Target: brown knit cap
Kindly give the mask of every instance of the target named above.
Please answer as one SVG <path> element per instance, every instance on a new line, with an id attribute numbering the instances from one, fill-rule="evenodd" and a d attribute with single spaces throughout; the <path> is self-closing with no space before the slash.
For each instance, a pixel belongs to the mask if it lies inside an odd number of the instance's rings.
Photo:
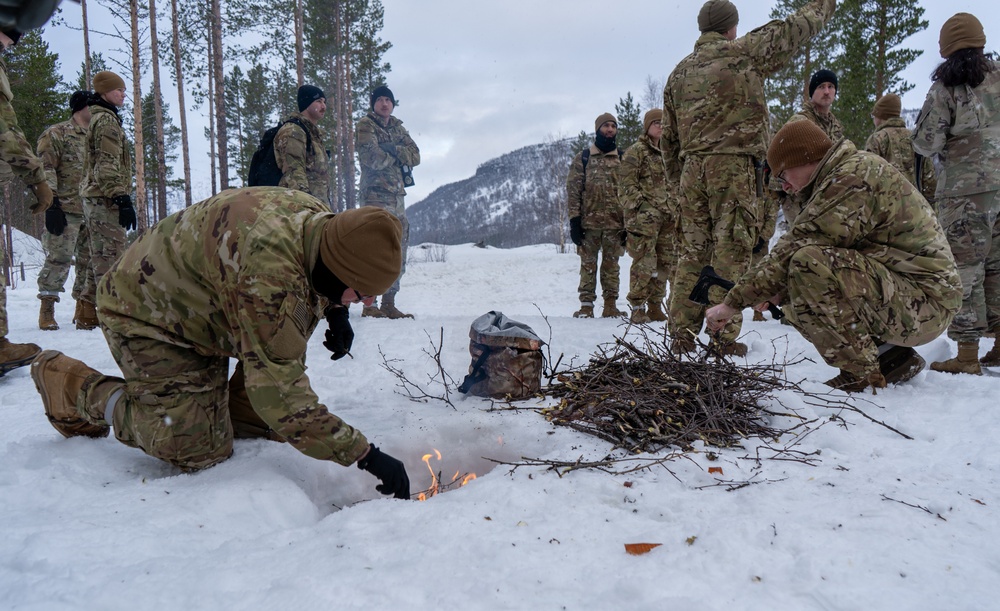
<path id="1" fill-rule="evenodd" d="M 773 176 L 779 176 L 786 168 L 793 168 L 822 160 L 833 144 L 827 135 L 816 125 L 808 120 L 798 120 L 785 124 L 774 137 L 767 152 L 767 160 Z"/>
<path id="2" fill-rule="evenodd" d="M 872 116 L 879 119 L 884 120 L 901 116 L 901 100 L 899 96 L 892 93 L 888 93 L 879 98 L 873 107 Z"/>
<path id="3" fill-rule="evenodd" d="M 383 295 L 399 276 L 402 263 L 401 243 L 402 229 L 400 221 L 390 213 L 378 207 L 366 206 L 356 209 L 351 209 L 336 215 L 325 224 L 320 245 L 320 256 L 323 263 L 347 286 L 367 296 Z"/>
<path id="4" fill-rule="evenodd" d="M 643 121 L 644 127 L 644 134 L 647 133 L 651 125 L 655 121 L 662 121 L 662 109 L 655 108 L 650 110 L 645 113 Z"/>
<path id="5" fill-rule="evenodd" d="M 701 33 L 710 32 L 724 33 L 739 23 L 739 15 L 738 10 L 734 4 L 728 0 L 708 0 L 699 11 L 698 20 L 699 29 Z"/>
<path id="6" fill-rule="evenodd" d="M 124 80 L 120 76 L 113 72 L 109 71 L 101 71 L 94 75 L 93 80 L 93 87 L 95 92 L 99 95 L 104 94 L 117 89 L 124 89 L 126 86 Z"/>
<path id="7" fill-rule="evenodd" d="M 595 123 L 595 131 L 598 131 L 603 124 L 607 122 L 613 122 L 617 127 L 618 123 L 616 118 L 613 114 L 605 112 L 596 118 Z"/>
<path id="8" fill-rule="evenodd" d="M 968 48 L 984 48 L 986 44 L 986 39 L 982 23 L 973 15 L 965 12 L 955 14 L 944 23 L 940 31 L 939 42 L 941 57 L 946 59 L 957 51 Z"/>

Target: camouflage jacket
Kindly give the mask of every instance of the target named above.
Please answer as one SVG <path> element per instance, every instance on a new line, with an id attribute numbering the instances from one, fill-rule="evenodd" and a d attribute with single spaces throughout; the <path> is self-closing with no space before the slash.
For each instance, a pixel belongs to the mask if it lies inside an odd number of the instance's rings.
<path id="1" fill-rule="evenodd" d="M 623 210 L 618 198 L 621 159 L 617 148 L 607 153 L 602 153 L 594 144 L 589 147 L 590 154 L 584 177 L 583 152 L 578 153 L 572 161 L 567 178 L 566 186 L 568 197 L 568 206 L 569 218 L 582 217 L 582 227 L 590 229 L 620 229 L 624 228 Z"/>
<path id="2" fill-rule="evenodd" d="M 860 151 L 847 139 L 831 148 L 804 189 L 806 204 L 788 231 L 780 237 L 772 251 L 748 271 L 723 300 L 728 306 L 740 309 L 760 303 L 777 294 L 782 294 L 786 287 L 791 257 L 802 248 L 811 245 L 856 250 L 919 287 L 929 298 L 953 314 L 959 309 L 962 299 L 961 282 L 949 244 L 933 210 L 927 202 L 903 176 L 878 156 Z"/>
<path id="3" fill-rule="evenodd" d="M 354 463 L 369 445 L 362 434 L 328 411 L 311 388 L 305 365 L 307 342 L 321 318 L 326 301 L 313 288 L 310 273 L 318 257 L 323 224 L 333 216 L 327 207 L 307 194 L 278 187 L 231 189 L 163 219 L 131 245 L 99 285 L 97 301 L 103 324 L 126 337 L 141 336 L 193 350 L 201 355 L 237 358 L 243 362 L 248 396 L 254 410 L 269 426 L 305 455 L 346 465 Z"/>
<path id="4" fill-rule="evenodd" d="M 90 108 L 92 117 L 86 140 L 84 162 L 85 172 L 80 194 L 87 198 L 110 197 L 130 194 L 133 176 L 131 156 L 121 117 L 115 112 L 101 104 L 91 104 Z"/>
<path id="5" fill-rule="evenodd" d="M 768 144 L 768 123 L 767 98 L 764 92 L 764 79 L 789 61 L 803 44 L 817 34 L 834 12 L 836 0 L 813 0 L 782 21 L 773 21 L 731 42 L 718 32 L 704 32 L 696 42 L 694 51 L 680 62 L 669 76 L 664 92 L 661 146 L 665 157 L 682 159 L 691 154 L 727 154 L 748 155 L 763 161 Z"/>
<path id="6" fill-rule="evenodd" d="M 936 189 L 936 178 L 933 164 L 930 159 L 926 159 L 922 165 L 922 179 L 920 183 L 916 180 L 916 157 L 913 149 L 912 134 L 901 117 L 894 117 L 884 121 L 866 141 L 865 150 L 876 154 L 885 159 L 905 176 L 912 184 L 920 186 L 920 191 L 930 202 L 934 202 L 934 193 Z"/>
<path id="7" fill-rule="evenodd" d="M 916 152 L 928 158 L 936 154 L 941 155 L 943 164 L 938 177 L 937 197 L 962 196 L 1000 189 L 1000 61 L 990 61 L 992 70 L 977 88 L 966 86 L 946 87 L 939 81 L 933 83 L 928 93 L 913 134 L 913 146 Z"/>
<path id="8" fill-rule="evenodd" d="M 676 217 L 677 209 L 676 185 L 667 181 L 665 168 L 660 150 L 651 140 L 648 135 L 644 135 L 627 150 L 622 158 L 619 172 L 619 198 L 625 215 L 633 214 L 641 208 L 647 206 Z"/>
<path id="9" fill-rule="evenodd" d="M 420 163 L 420 154 L 419 150 L 400 120 L 391 115 L 385 122 L 373 112 L 369 113 L 357 123 L 355 137 L 355 147 L 361 169 L 360 198 L 362 203 L 373 201 L 394 204 L 398 196 L 405 196 L 405 191 L 401 169 L 401 164 L 408 165 L 412 168 Z M 379 143 L 393 143 L 396 148 L 396 156 L 392 155 L 381 148 Z"/>
<path id="10" fill-rule="evenodd" d="M 787 123 L 802 120 L 809 120 L 821 128 L 831 141 L 836 142 L 844 138 L 844 130 L 842 125 L 835 115 L 831 112 L 824 116 L 817 113 L 813 104 L 811 101 L 807 101 L 799 112 L 793 115 L 788 119 Z"/>
<path id="11" fill-rule="evenodd" d="M 16 115 L 12 105 L 13 95 L 7 75 L 6 63 L 0 57 L 0 161 L 9 165 L 15 174 L 23 179 L 26 184 L 33 185 L 45 180 L 45 176 L 41 161 L 34 154 L 23 133 L 17 123 Z"/>
<path id="12" fill-rule="evenodd" d="M 328 161 L 323 135 L 318 126 L 299 113 L 292 113 L 275 136 L 273 145 L 276 162 L 282 173 L 279 186 L 306 192 L 324 202 L 328 202 L 329 196 Z M 307 151 L 307 137 L 303 128 L 292 120 L 300 121 L 309 131 L 311 139 L 311 149 Z"/>
<path id="13" fill-rule="evenodd" d="M 83 210 L 80 189 L 84 173 L 84 154 L 88 130 L 70 119 L 53 125 L 46 129 L 39 138 L 37 145 L 38 156 L 42 160 L 48 184 L 55 195 L 59 198 L 62 209 L 69 213 L 82 214 Z"/>

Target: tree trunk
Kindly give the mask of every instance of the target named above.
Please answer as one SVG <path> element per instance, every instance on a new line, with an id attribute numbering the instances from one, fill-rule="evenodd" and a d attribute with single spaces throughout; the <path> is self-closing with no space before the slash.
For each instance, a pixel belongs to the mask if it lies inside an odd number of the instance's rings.
<path id="1" fill-rule="evenodd" d="M 207 99 L 209 127 L 210 153 L 211 193 L 213 196 L 217 194 L 216 137 L 216 123 L 215 119 L 216 115 L 214 111 L 215 104 L 214 85 L 214 71 L 210 68 L 207 72 L 208 80 L 208 94 Z M 209 67 L 214 64 L 213 38 L 210 27 L 208 35 L 207 44 Z"/>
<path id="2" fill-rule="evenodd" d="M 331 207 L 337 211 L 343 211 L 347 209 L 346 202 L 346 187 L 342 170 L 345 162 L 344 158 L 346 150 L 344 142 L 345 134 L 343 115 L 344 103 L 343 54 L 342 55 L 343 41 L 342 31 L 343 15 L 342 3 L 337 3 L 334 8 L 335 51 L 332 64 L 333 85 L 336 99 L 334 112 L 335 122 L 333 149 L 335 158 L 332 164 L 332 172 L 336 177 L 337 188 L 334 196 L 331 197 Z"/>
<path id="3" fill-rule="evenodd" d="M 304 83 L 304 13 L 303 0 L 295 0 L 294 18 L 295 40 L 296 62 L 297 87 L 302 87 Z"/>
<path id="4" fill-rule="evenodd" d="M 162 95 L 161 90 L 159 64 L 158 41 L 156 23 L 156 13 L 155 0 L 149 0 L 150 38 L 155 122 L 156 152 L 157 200 L 156 204 L 157 220 L 167 217 L 167 195 L 166 174 L 165 143 L 163 121 Z"/>
<path id="5" fill-rule="evenodd" d="M 228 145 L 224 91 L 223 48 L 222 39 L 221 6 L 220 0 L 212 0 L 212 25 L 211 29 L 214 54 L 215 99 L 216 127 L 218 138 L 218 150 L 220 189 L 225 190 L 229 188 Z"/>
<path id="6" fill-rule="evenodd" d="M 81 0 L 82 26 L 83 31 L 84 53 L 84 70 L 85 88 L 90 89 L 92 81 L 91 68 L 91 55 L 89 41 L 89 32 L 87 8 L 87 4 L 86 0 Z"/>
<path id="7" fill-rule="evenodd" d="M 138 0 L 130 0 L 132 60 L 134 130 L 134 149 L 136 192 L 135 207 L 138 219 L 138 229 L 141 230 L 148 226 L 148 216 L 144 176 L 144 169 L 142 119 L 141 109 L 142 105 L 138 13 Z"/>
<path id="8" fill-rule="evenodd" d="M 185 207 L 192 206 L 191 170 L 189 152 L 184 85 L 181 51 L 180 46 L 179 19 L 177 5 L 177 0 L 172 0 L 172 15 L 173 49 L 175 61 L 180 119 L 180 125 L 182 144 L 182 151 L 184 178 Z"/>
<path id="9" fill-rule="evenodd" d="M 345 77 L 344 98 L 344 141 L 345 147 L 343 184 L 346 196 L 345 204 L 348 209 L 358 208 L 355 185 L 355 170 L 354 159 L 355 153 L 353 133 L 353 92 L 349 27 L 348 23 L 345 49 L 344 54 Z"/>

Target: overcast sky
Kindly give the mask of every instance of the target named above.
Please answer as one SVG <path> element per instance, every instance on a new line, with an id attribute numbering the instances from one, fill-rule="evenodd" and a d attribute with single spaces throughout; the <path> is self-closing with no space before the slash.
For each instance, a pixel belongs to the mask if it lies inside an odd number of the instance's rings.
<path id="1" fill-rule="evenodd" d="M 678 61 L 690 52 L 697 37 L 698 1 L 633 0 L 613 3 L 602 0 L 506 0 L 502 2 L 457 0 L 384 0 L 386 22 L 381 37 L 394 45 L 385 58 L 393 65 L 387 83 L 401 103 L 396 112 L 421 149 L 422 164 L 414 170 L 415 186 L 408 190 L 407 205 L 412 205 L 438 187 L 473 175 L 477 166 L 506 152 L 556 136 L 572 136 L 583 130 L 592 131 L 594 118 L 605 111 L 614 112 L 614 106 L 629 90 L 639 102 L 648 77 L 663 81 Z M 1000 31 L 995 30 L 1000 11 L 995 0 L 922 1 L 929 28 L 906 41 L 905 46 L 926 51 L 902 76 L 918 86 L 903 97 L 904 108 L 919 108 L 930 83 L 928 76 L 938 62 L 938 32 L 943 21 L 960 10 L 975 14 L 986 25 L 987 49 L 1000 49 Z M 209 196 L 208 143 L 201 136 L 206 109 L 189 110 L 195 200 Z M 49 27 L 45 36 L 53 51 L 59 53 L 66 81 L 76 77 L 82 56 L 82 35 L 75 30 Z M 734 0 L 740 11 L 740 35 L 767 22 L 773 3 L 766 0 Z M 120 42 L 92 35 L 92 50 L 108 53 Z M 95 1 L 87 4 L 92 28 L 98 29 L 106 18 Z M 63 13 L 68 23 L 79 24 L 79 5 L 63 2 Z M 160 37 L 168 33 L 170 3 L 163 0 L 158 5 L 162 23 Z M 166 86 L 169 105 L 176 110 L 175 86 Z M 841 88 L 849 86 L 849 75 L 841 75 Z M 183 175 L 179 164 L 174 174 Z"/>

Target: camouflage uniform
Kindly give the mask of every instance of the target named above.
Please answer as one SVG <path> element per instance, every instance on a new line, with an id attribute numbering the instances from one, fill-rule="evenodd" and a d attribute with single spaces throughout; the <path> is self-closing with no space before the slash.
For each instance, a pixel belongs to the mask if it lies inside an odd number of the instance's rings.
<path id="1" fill-rule="evenodd" d="M 751 252 L 758 239 L 764 211 L 758 207 L 754 161 L 763 161 L 768 143 L 768 118 L 764 79 L 787 62 L 805 42 L 815 35 L 833 14 L 836 0 L 813 0 L 782 21 L 773 21 L 731 42 L 718 32 L 704 32 L 696 42 L 694 52 L 682 60 L 671 74 L 664 90 L 663 134 L 660 143 L 666 161 L 678 160 L 683 164 L 680 177 L 681 250 L 670 296 L 670 332 L 674 337 L 699 333 L 704 319 L 704 307 L 691 304 L 687 299 L 703 266 L 711 263 L 719 274 L 735 279 L 750 266 Z M 743 317 L 737 314 L 720 333 L 721 341 L 733 341 L 739 334 Z"/>
<path id="2" fill-rule="evenodd" d="M 914 130 L 912 147 L 925 158 L 937 154 L 943 158 L 943 166 L 939 174 L 936 194 L 939 217 L 955 257 L 962 280 L 963 304 L 948 332 L 949 337 L 958 342 L 976 342 L 987 332 L 1000 332 L 1000 170 L 1000 62 L 990 61 L 991 70 L 976 89 L 968 86 L 946 87 L 939 81 L 931 86 Z"/>
<path id="3" fill-rule="evenodd" d="M 928 343 L 944 331 L 961 304 L 961 282 L 945 235 L 928 203 L 905 178 L 880 157 L 858 150 L 850 141 L 843 140 L 828 151 L 808 185 L 801 190 L 808 200 L 795 223 L 778 241 L 771 253 L 744 275 L 723 300 L 726 305 L 739 309 L 769 300 L 773 295 L 781 295 L 791 323 L 812 343 L 828 364 L 861 377 L 878 368 L 878 345 L 883 342 L 911 347 Z"/>
<path id="4" fill-rule="evenodd" d="M 785 193 L 777 176 L 772 176 L 769 187 L 769 195 L 773 196 L 775 201 L 765 213 L 766 223 L 770 222 L 770 215 L 777 216 L 777 209 L 781 209 L 785 220 L 790 226 L 806 202 L 800 195 Z M 824 116 L 817 113 L 812 101 L 806 101 L 800 111 L 790 117 L 786 123 L 791 123 L 796 121 L 807 120 L 818 126 L 835 144 L 844 138 L 843 126 L 831 111 Z M 774 231 L 772 230 L 768 239 L 773 235 Z"/>
<path id="5" fill-rule="evenodd" d="M 900 117 L 894 117 L 885 120 L 881 123 L 866 141 L 865 150 L 876 154 L 885 159 L 905 176 L 912 184 L 920 186 L 920 191 L 933 206 L 935 202 L 935 192 L 937 183 L 932 160 L 927 158 L 922 165 L 922 176 L 919 184 L 916 178 L 916 157 L 914 152 L 911 131 L 907 128 L 904 120 Z"/>
<path id="6" fill-rule="evenodd" d="M 84 172 L 84 153 L 86 142 L 87 130 L 71 119 L 49 127 L 40 136 L 37 147 L 38 155 L 44 165 L 47 181 L 54 194 L 58 197 L 68 223 L 62 234 L 57 236 L 45 231 L 42 236 L 42 247 L 47 256 L 38 277 L 39 297 L 50 296 L 59 301 L 59 293 L 63 291 L 72 261 L 76 258 L 76 275 L 71 294 L 74 300 L 79 299 L 88 275 L 90 256 L 89 237 L 85 226 L 80 188 Z"/>
<path id="7" fill-rule="evenodd" d="M 566 184 L 569 218 L 580 217 L 585 234 L 578 252 L 581 258 L 580 279 L 578 287 L 579 299 L 582 304 L 593 304 L 596 299 L 598 260 L 600 254 L 600 283 L 604 300 L 616 300 L 619 294 L 620 276 L 619 257 L 623 256 L 622 235 L 624 228 L 624 220 L 622 208 L 618 198 L 621 158 L 617 148 L 605 153 L 591 144 L 585 177 L 581 151 L 576 155 L 570 166 Z"/>
<path id="8" fill-rule="evenodd" d="M 361 169 L 360 196 L 361 204 L 380 207 L 394 214 L 400 221 L 403 227 L 402 240 L 403 264 L 399 277 L 386 294 L 388 298 L 399 292 L 401 278 L 405 273 L 409 235 L 409 227 L 404 205 L 405 187 L 401 170 L 401 163 L 415 168 L 421 162 L 419 149 L 400 120 L 391 115 L 386 121 L 371 111 L 356 124 L 355 147 Z M 392 155 L 381 148 L 379 143 L 392 143 L 396 149 L 396 156 Z"/>
<path id="9" fill-rule="evenodd" d="M 79 299 L 95 304 L 98 283 L 119 257 L 124 248 L 126 240 L 126 230 L 118 223 L 118 206 L 111 201 L 113 197 L 130 194 L 133 175 L 131 157 L 121 118 L 108 102 L 102 102 L 90 105 L 92 117 L 86 140 L 84 161 L 85 171 L 81 189 L 83 200 L 84 215 L 91 246 L 91 264 Z"/>
<path id="10" fill-rule="evenodd" d="M 328 157 L 324 145 L 324 137 L 319 127 L 300 113 L 292 113 L 276 134 L 274 140 L 274 154 L 278 167 L 282 172 L 279 186 L 306 192 L 320 200 L 329 203 Z M 311 149 L 307 150 L 307 140 L 305 131 L 296 121 L 301 122 L 309 131 L 311 139 Z"/>
<path id="11" fill-rule="evenodd" d="M 186 470 L 204 469 L 231 456 L 235 422 L 230 412 L 241 398 L 252 406 L 242 414 L 258 423 L 259 435 L 284 439 L 307 456 L 347 465 L 356 461 L 369 445 L 362 434 L 328 411 L 310 387 L 305 362 L 307 343 L 328 301 L 312 288 L 311 270 L 318 258 L 324 223 L 334 215 L 316 199 L 284 188 L 260 187 L 227 191 L 170 216 L 142 234 L 101 281 L 97 294 L 99 315 L 110 349 L 125 379 L 94 375 L 84 383 L 76 409 L 90 421 L 99 423 L 112 405 L 114 432 L 119 441 Z M 227 380 L 229 358 L 237 358 L 240 364 L 232 382 Z"/>
<path id="12" fill-rule="evenodd" d="M 0 57 L 0 161 L 10 166 L 14 174 L 22 178 L 26 184 L 36 184 L 46 179 L 41 162 L 33 153 L 18 125 L 16 116 L 11 103 L 13 96 L 8 79 L 5 62 Z M 6 338 L 8 331 L 8 324 L 6 306 L 6 278 L 0 273 L 0 339 Z M 0 239 L 0 262 L 5 258 L 4 240 Z"/>
<path id="13" fill-rule="evenodd" d="M 662 303 L 666 295 L 666 282 L 671 278 L 676 267 L 677 223 L 677 206 L 676 189 L 670 188 L 658 143 L 654 144 L 645 133 L 623 156 L 619 173 L 619 199 L 622 204 L 625 228 L 628 234 L 627 247 L 633 260 L 630 272 L 630 288 L 627 298 L 632 308 L 643 307 L 647 303 Z"/>
<path id="14" fill-rule="evenodd" d="M 808 120 L 820 127 L 832 142 L 837 142 L 844 137 L 844 130 L 842 124 L 832 112 L 822 115 L 817 112 L 814 105 L 811 101 L 806 101 L 800 111 L 789 118 L 787 123 L 802 120 Z"/>

